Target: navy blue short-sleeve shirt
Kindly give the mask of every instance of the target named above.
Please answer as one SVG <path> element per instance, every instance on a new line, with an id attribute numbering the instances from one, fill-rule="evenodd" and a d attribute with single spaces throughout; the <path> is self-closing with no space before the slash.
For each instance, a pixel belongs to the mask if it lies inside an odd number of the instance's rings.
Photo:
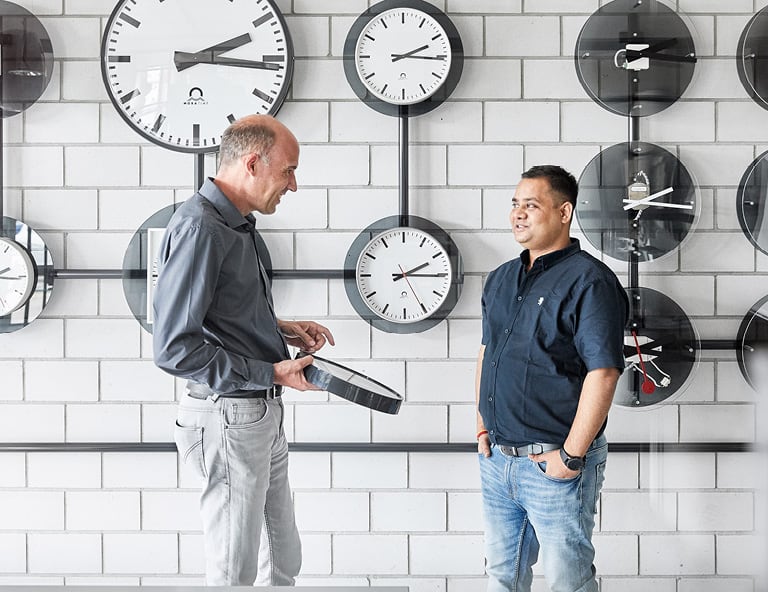
<path id="1" fill-rule="evenodd" d="M 561 250 L 538 257 L 528 271 L 529 253 L 525 250 L 519 258 L 503 264 L 488 276 L 482 296 L 482 343 L 485 347 L 479 395 L 479 410 L 493 443 L 520 447 L 534 442 L 562 444 L 567 437 L 576 413 L 583 382 L 587 373 L 593 369 L 614 367 L 622 371 L 625 365 L 623 353 L 624 331 L 628 315 L 628 299 L 616 276 L 606 265 L 580 249 L 579 240 L 572 239 L 571 245 Z"/>

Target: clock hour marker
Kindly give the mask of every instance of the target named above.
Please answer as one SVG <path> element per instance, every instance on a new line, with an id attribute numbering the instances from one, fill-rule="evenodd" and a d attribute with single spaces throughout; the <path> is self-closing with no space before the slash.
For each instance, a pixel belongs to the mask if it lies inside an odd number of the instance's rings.
<path id="1" fill-rule="evenodd" d="M 358 275 L 360 276 L 358 277 L 371 277 L 371 274 L 367 273 L 369 274 L 362 273 Z"/>
<path id="2" fill-rule="evenodd" d="M 406 319 L 407 317 L 407 310 L 404 306 L 403 311 L 403 316 L 402 314 L 403 319 Z"/>
<path id="3" fill-rule="evenodd" d="M 112 55 L 107 57 L 107 61 L 109 62 L 130 63 L 131 61 L 131 56 L 125 55 L 120 55 L 116 56 Z"/>
<path id="4" fill-rule="evenodd" d="M 404 232 L 400 233 L 402 234 L 402 243 L 405 243 L 406 241 L 406 233 Z"/>
<path id="5" fill-rule="evenodd" d="M 141 23 L 137 20 L 130 16 L 125 13 L 121 13 L 119 17 L 122 20 L 128 24 L 138 29 Z"/>
<path id="6" fill-rule="evenodd" d="M 425 236 L 420 243 L 419 246 L 419 247 L 423 247 L 423 246 L 427 239 Z"/>
<path id="7" fill-rule="evenodd" d="M 435 36 L 430 39 L 433 40 L 433 41 L 438 39 L 442 36 L 439 34 L 435 35 Z"/>
<path id="8" fill-rule="evenodd" d="M 433 260 L 434 259 L 441 256 L 441 253 L 439 252 L 432 256 Z"/>
<path id="9" fill-rule="evenodd" d="M 388 86 L 388 84 L 385 84 L 383 88 L 381 90 L 382 95 L 386 90 Z"/>
<path id="10" fill-rule="evenodd" d="M 157 133 L 162 125 L 166 118 L 166 116 L 161 114 L 159 114 L 153 125 L 152 130 L 153 133 Z"/>
<path id="11" fill-rule="evenodd" d="M 259 18 L 252 23 L 254 27 L 258 27 L 265 23 L 269 21 L 273 18 L 273 15 L 268 13 Z"/>
<path id="12" fill-rule="evenodd" d="M 192 133 L 193 145 L 195 146 L 199 146 L 200 144 L 200 125 L 198 124 L 193 124 L 192 129 Z"/>
<path id="13" fill-rule="evenodd" d="M 384 308 L 382 310 L 382 314 L 386 313 L 387 309 L 388 311 L 389 304 L 386 304 Z"/>
<path id="14" fill-rule="evenodd" d="M 376 294 L 376 291 L 375 291 L 368 294 L 364 297 L 369 298 L 370 298 Z"/>
<path id="15" fill-rule="evenodd" d="M 402 92 L 402 99 L 405 100 L 405 90 L 403 87 Z"/>
<path id="16" fill-rule="evenodd" d="M 375 256 L 369 253 L 365 253 L 365 257 L 366 256 L 370 258 L 375 260 L 376 258 Z"/>
<path id="17" fill-rule="evenodd" d="M 439 74 L 434 72 L 432 72 L 432 75 L 437 78 L 440 79 L 443 77 Z"/>
<path id="18" fill-rule="evenodd" d="M 428 312 L 427 311 L 427 310 L 423 303 L 420 303 L 420 305 L 424 313 Z"/>
<path id="19" fill-rule="evenodd" d="M 264 55 L 262 59 L 262 61 L 267 62 L 283 62 L 285 58 L 283 55 Z"/>
<path id="20" fill-rule="evenodd" d="M 422 28 L 426 20 L 426 18 L 422 18 L 422 19 L 419 25 L 418 24 L 418 28 Z"/>
<path id="21" fill-rule="evenodd" d="M 442 298 L 443 296 L 443 294 L 435 290 L 433 290 L 433 293 L 439 297 Z"/>
<path id="22" fill-rule="evenodd" d="M 381 240 L 383 245 L 384 245 L 385 248 L 389 248 L 389 247 L 387 243 L 383 237 Z"/>
<path id="23" fill-rule="evenodd" d="M 405 13 L 404 11 L 401 15 L 401 24 L 405 24 Z"/>
<path id="24" fill-rule="evenodd" d="M 232 114 L 231 113 L 227 115 L 227 119 L 230 124 L 236 121 L 236 117 Z"/>
<path id="25" fill-rule="evenodd" d="M 121 96 L 119 100 L 123 104 L 125 104 L 137 96 L 139 96 L 141 93 L 139 89 L 134 89 L 134 90 Z"/>
<path id="26" fill-rule="evenodd" d="M 369 59 L 370 57 L 370 55 L 359 55 L 359 59 Z"/>
<path id="27" fill-rule="evenodd" d="M 367 80 L 373 77 L 374 75 L 375 77 L 375 72 L 365 77 L 366 81 Z"/>
<path id="28" fill-rule="evenodd" d="M 422 84 L 419 84 L 420 90 L 421 88 L 422 93 L 425 93 L 425 95 L 427 91 L 426 90 Z"/>
<path id="29" fill-rule="evenodd" d="M 376 41 L 374 40 L 376 39 L 368 34 L 366 34 L 365 37 L 372 41 Z M 384 26 L 386 27 L 386 23 Z"/>
<path id="30" fill-rule="evenodd" d="M 252 92 L 252 94 L 264 101 L 270 104 L 275 100 L 270 96 L 259 89 L 255 88 Z"/>

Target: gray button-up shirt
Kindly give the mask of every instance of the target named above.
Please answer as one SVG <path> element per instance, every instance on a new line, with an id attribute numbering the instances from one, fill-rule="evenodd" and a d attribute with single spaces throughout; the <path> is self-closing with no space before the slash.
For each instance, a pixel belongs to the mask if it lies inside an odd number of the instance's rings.
<path id="1" fill-rule="evenodd" d="M 153 343 L 155 364 L 170 374 L 208 385 L 215 392 L 236 395 L 241 391 L 258 390 L 272 387 L 274 378 L 273 363 L 289 358 L 287 347 L 278 327 L 271 300 L 271 286 L 258 257 L 255 240 L 255 221 L 252 215 L 243 216 L 209 178 L 199 191 L 178 208 L 169 222 L 159 253 L 160 272 L 154 297 Z"/>

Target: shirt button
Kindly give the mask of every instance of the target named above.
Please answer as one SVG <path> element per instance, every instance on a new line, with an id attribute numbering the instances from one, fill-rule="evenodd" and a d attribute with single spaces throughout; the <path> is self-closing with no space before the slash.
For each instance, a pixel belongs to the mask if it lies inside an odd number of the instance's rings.
<path id="1" fill-rule="evenodd" d="M 510 330 L 511 329 L 505 329 L 505 334 L 509 334 Z"/>
<path id="2" fill-rule="evenodd" d="M 494 430 L 490 430 L 489 433 L 491 435 L 493 435 L 495 433 Z"/>
<path id="3" fill-rule="evenodd" d="M 496 362 L 494 361 L 492 361 L 491 364 L 492 367 L 495 367 L 496 366 Z"/>
<path id="4" fill-rule="evenodd" d="M 488 399 L 489 402 L 492 402 L 493 401 L 493 397 L 491 396 L 489 396 Z"/>
<path id="5" fill-rule="evenodd" d="M 524 298 L 522 296 L 518 296 L 517 299 L 519 301 L 520 301 Z"/>

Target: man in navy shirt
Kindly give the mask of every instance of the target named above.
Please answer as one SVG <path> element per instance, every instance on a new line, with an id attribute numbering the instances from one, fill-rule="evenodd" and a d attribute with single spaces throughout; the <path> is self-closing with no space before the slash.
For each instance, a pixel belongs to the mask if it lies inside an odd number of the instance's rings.
<path id="1" fill-rule="evenodd" d="M 591 537 L 607 454 L 607 443 L 603 433 L 618 378 L 624 367 L 623 342 L 629 304 L 625 292 L 610 268 L 580 249 L 579 242 L 569 236 L 578 190 L 576 178 L 558 166 L 535 166 L 523 174 L 513 198 L 510 220 L 515 238 L 525 249 L 518 258 L 502 265 L 488 275 L 482 298 L 482 342 L 477 365 L 477 433 L 486 536 L 486 564 L 490 591 L 525 592 L 531 589 L 532 569 L 541 548 L 545 576 L 552 592 L 597 592 Z"/>

